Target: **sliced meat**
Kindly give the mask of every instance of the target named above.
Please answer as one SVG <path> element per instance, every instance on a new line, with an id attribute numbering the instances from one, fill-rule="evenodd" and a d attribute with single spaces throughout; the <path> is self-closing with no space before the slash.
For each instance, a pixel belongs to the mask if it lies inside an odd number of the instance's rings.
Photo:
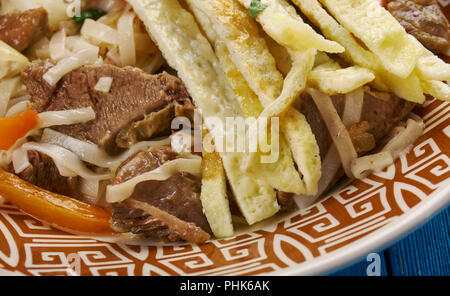
<path id="1" fill-rule="evenodd" d="M 364 103 L 362 112 L 361 121 L 367 121 L 371 128 L 367 131 L 374 136 L 376 143 L 377 143 L 383 138 L 409 114 L 416 105 L 413 103 L 402 99 L 392 94 L 389 100 L 385 100 L 378 98 L 371 93 L 365 92 Z"/>
<path id="2" fill-rule="evenodd" d="M 285 211 L 292 211 L 298 208 L 294 200 L 294 198 L 295 194 L 281 191 L 277 191 L 277 200 L 280 206 L 280 210 Z"/>
<path id="3" fill-rule="evenodd" d="M 159 239 L 164 239 L 168 241 L 178 241 L 182 240 L 198 244 L 206 242 L 211 236 L 206 232 L 192 223 L 184 221 L 158 208 L 146 203 L 131 199 L 124 202 L 131 207 L 140 209 L 140 210 L 149 215 L 141 225 L 144 225 L 146 232 L 157 233 Z"/>
<path id="4" fill-rule="evenodd" d="M 371 128 L 370 124 L 366 121 L 362 121 L 351 125 L 348 130 L 353 144 L 357 153 L 359 154 L 363 153 L 368 152 L 376 148 L 375 138 L 372 134 L 368 132 Z"/>
<path id="5" fill-rule="evenodd" d="M 366 91 L 364 97 L 363 109 L 362 111 L 361 122 L 366 122 L 370 129 L 363 130 L 374 137 L 375 143 L 378 143 L 383 138 L 403 119 L 407 116 L 410 111 L 414 108 L 415 104 L 404 100 L 392 94 L 390 99 L 386 100 L 378 98 L 368 91 Z M 332 143 L 332 141 L 325 123 L 320 114 L 313 100 L 309 96 L 305 96 L 302 107 L 302 111 L 310 125 L 318 143 L 322 159 L 324 158 Z M 343 110 L 345 106 L 345 97 L 341 95 L 332 96 L 333 102 L 339 115 L 342 116 Z M 367 149 L 364 149 L 360 152 L 367 152 Z M 370 135 L 366 135 L 363 137 L 370 137 Z"/>
<path id="6" fill-rule="evenodd" d="M 79 199 L 81 196 L 78 177 L 65 177 L 61 176 L 58 169 L 50 157 L 36 151 L 29 151 L 28 155 L 31 166 L 26 169 L 21 173 L 17 175 L 24 180 L 29 182 L 39 187 L 55 193 Z"/>
<path id="7" fill-rule="evenodd" d="M 449 28 L 449 24 L 447 19 L 436 0 L 392 0 L 387 3 L 387 8 L 406 30 L 406 31 L 414 36 L 426 47 L 435 53 L 440 53 L 445 51 L 449 45 L 449 36 L 448 32 Z"/>
<path id="8" fill-rule="evenodd" d="M 21 52 L 28 48 L 33 43 L 42 37 L 43 37 L 47 29 L 48 16 L 46 10 L 42 8 L 38 8 L 19 13 L 15 13 L 3 15 L 0 15 L 0 39 L 15 49 Z"/>
<path id="9" fill-rule="evenodd" d="M 192 115 L 194 108 L 190 100 L 188 92 L 181 80 L 166 73 L 155 75 L 150 75 L 136 68 L 129 67 L 121 68 L 111 65 L 85 66 L 71 72 L 63 77 L 55 87 L 50 86 L 42 77 L 53 64 L 41 62 L 31 64 L 22 74 L 22 80 L 31 95 L 32 108 L 37 112 L 63 110 L 79 108 L 92 107 L 96 114 L 96 119 L 87 123 L 59 127 L 55 129 L 70 136 L 97 144 L 111 154 L 115 154 L 139 141 L 158 136 L 170 134 L 170 123 L 174 117 Z M 101 77 L 113 77 L 112 85 L 108 93 L 94 90 L 95 86 Z"/>
<path id="10" fill-rule="evenodd" d="M 133 203 L 127 202 L 112 205 L 112 212 L 113 224 L 118 228 L 123 228 L 134 233 L 164 240 L 175 241 L 180 239 L 181 232 L 179 230 L 179 221 L 184 221 L 186 227 L 190 229 L 194 226 L 207 232 L 211 232 L 209 225 L 203 211 L 200 199 L 201 181 L 185 173 L 177 173 L 165 181 L 146 181 L 137 185 L 132 195 L 127 201 L 136 201 L 144 203 L 165 212 L 163 221 L 157 217 L 153 216 L 140 208 L 133 207 Z M 147 151 L 139 152 L 127 160 L 118 168 L 114 182 L 115 184 L 119 184 L 144 173 L 155 169 L 164 163 L 177 158 L 177 153 L 166 147 L 157 147 Z M 166 221 L 176 221 L 176 227 Z M 178 230 L 173 232 L 173 226 Z M 174 218 L 166 218 L 171 216 Z"/>

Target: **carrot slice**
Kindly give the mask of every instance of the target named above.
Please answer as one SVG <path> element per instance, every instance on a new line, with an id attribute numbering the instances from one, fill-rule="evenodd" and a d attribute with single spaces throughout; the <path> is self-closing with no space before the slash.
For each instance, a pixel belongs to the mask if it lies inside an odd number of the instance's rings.
<path id="1" fill-rule="evenodd" d="M 30 109 L 29 109 L 21 113 L 10 117 L 0 119 L 0 150 L 7 150 L 14 145 L 16 141 L 27 134 L 28 132 L 36 127 L 38 122 L 38 116 L 36 112 Z"/>
<path id="2" fill-rule="evenodd" d="M 110 214 L 101 208 L 90 205 L 68 197 L 50 192 L 29 183 L 12 174 L 0 169 L 0 194 L 5 198 L 17 206 L 26 213 L 39 220 L 61 229 L 76 233 L 97 234 L 112 234 L 113 232 L 109 224 Z"/>

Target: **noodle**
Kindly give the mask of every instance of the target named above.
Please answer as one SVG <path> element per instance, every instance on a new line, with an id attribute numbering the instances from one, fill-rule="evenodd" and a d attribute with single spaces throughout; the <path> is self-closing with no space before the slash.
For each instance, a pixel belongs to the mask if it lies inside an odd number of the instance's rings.
<path id="1" fill-rule="evenodd" d="M 49 48 L 50 56 L 53 61 L 58 61 L 66 57 L 70 54 L 66 48 L 65 46 L 66 44 L 66 33 L 64 29 L 62 29 L 53 35 L 49 43 Z"/>
<path id="2" fill-rule="evenodd" d="M 59 61 L 55 66 L 50 69 L 45 73 L 43 77 L 46 82 L 53 86 L 65 75 L 70 72 L 84 65 L 90 64 L 94 64 L 98 59 L 99 47 L 93 47 L 91 48 L 87 48 L 79 51 L 74 54 L 67 57 Z"/>
<path id="3" fill-rule="evenodd" d="M 125 152 L 115 157 L 110 156 L 96 145 L 68 136 L 51 129 L 45 129 L 42 135 L 41 142 L 57 145 L 69 150 L 78 156 L 81 160 L 99 167 L 108 168 L 113 171 L 125 160 L 137 152 L 143 150 L 144 151 L 156 146 L 166 146 L 170 144 L 170 140 L 169 138 L 158 141 L 146 141 L 140 142 L 132 146 Z"/>
<path id="4" fill-rule="evenodd" d="M 84 108 L 68 110 L 58 111 L 50 111 L 39 113 L 40 121 L 37 128 L 44 128 L 52 126 L 61 125 L 68 125 L 80 123 L 84 123 L 95 119 L 96 115 L 92 107 L 87 107 L 89 108 Z"/>
<path id="5" fill-rule="evenodd" d="M 107 186 L 106 193 L 106 201 L 110 203 L 119 202 L 123 201 L 130 197 L 133 192 L 136 185 L 142 182 L 152 180 L 159 181 L 163 181 L 168 179 L 175 174 L 179 172 L 186 172 L 195 175 L 199 175 L 201 172 L 201 159 L 196 158 L 190 159 L 183 159 L 179 158 L 165 163 L 154 170 L 140 175 L 120 184 Z"/>
<path id="6" fill-rule="evenodd" d="M 118 40 L 119 44 L 120 58 L 122 66 L 132 65 L 136 64 L 136 52 L 134 34 L 133 23 L 135 16 L 135 14 L 131 12 L 125 12 L 119 19 L 117 24 L 118 30 Z"/>

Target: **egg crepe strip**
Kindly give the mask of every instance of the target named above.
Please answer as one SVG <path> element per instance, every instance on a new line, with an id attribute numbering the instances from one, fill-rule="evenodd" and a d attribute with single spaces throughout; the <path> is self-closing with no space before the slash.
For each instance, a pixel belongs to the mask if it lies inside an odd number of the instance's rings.
<path id="1" fill-rule="evenodd" d="M 349 31 L 359 38 L 374 53 L 378 56 L 383 66 L 390 72 L 402 78 L 408 77 L 414 69 L 419 58 L 422 54 L 423 50 L 415 45 L 408 36 L 407 32 L 394 17 L 376 1 L 370 0 L 320 0 L 337 20 Z"/>
<path id="2" fill-rule="evenodd" d="M 441 100 L 450 101 L 450 89 L 449 85 L 443 82 L 434 80 L 427 80 L 421 82 L 425 93 L 430 95 Z"/>
<path id="3" fill-rule="evenodd" d="M 450 66 L 425 48 L 420 42 L 407 32 L 392 14 L 380 5 L 379 1 L 365 0 L 320 0 L 342 25 L 364 42 L 369 49 L 378 56 L 384 67 L 390 72 L 401 78 L 407 78 L 415 68 L 418 70 L 418 75 L 426 79 L 433 80 L 449 80 Z"/>
<path id="4" fill-rule="evenodd" d="M 270 36 L 280 44 L 290 49 L 297 51 L 302 51 L 308 49 L 314 48 L 321 51 L 332 53 L 339 53 L 344 51 L 344 47 L 333 41 L 327 40 L 321 35 L 315 32 L 313 28 L 304 22 L 300 16 L 296 13 L 295 9 L 284 0 L 260 0 L 261 3 L 267 7 L 256 17 L 256 19 Z M 247 8 L 250 8 L 251 0 L 239 0 L 239 2 Z"/>
<path id="5" fill-rule="evenodd" d="M 202 182 L 200 198 L 204 212 L 213 233 L 218 238 L 232 236 L 234 232 L 232 221 L 232 217 L 227 196 L 227 186 L 225 173 L 220 155 L 216 152 L 210 152 L 203 148 L 202 159 L 202 164 L 201 168 L 202 174 Z M 206 129 L 203 129 L 203 136 L 206 136 L 208 133 Z"/>
<path id="6" fill-rule="evenodd" d="M 412 102 L 423 103 L 425 99 L 419 78 L 414 70 L 406 79 L 404 79 L 389 72 L 382 64 L 377 55 L 361 46 L 355 39 L 350 32 L 335 20 L 322 6 L 317 0 L 292 0 L 295 5 L 299 7 L 303 14 L 315 25 L 319 28 L 326 37 L 339 43 L 347 49 L 340 55 L 348 62 L 353 63 L 361 67 L 371 70 L 376 76 L 372 84 L 376 89 L 384 91 L 391 91 L 404 99 Z"/>
<path id="7" fill-rule="evenodd" d="M 246 11 L 234 1 L 228 0 L 209 1 L 203 0 L 191 0 L 190 3 L 194 5 L 212 20 L 215 30 L 227 46 L 232 60 L 244 77 L 249 86 L 258 97 L 264 108 L 269 106 L 283 93 L 283 77 L 276 67 L 275 61 L 268 49 L 264 40 L 260 35 L 257 27 Z M 310 127 L 304 116 L 293 108 L 285 106 L 286 111 L 280 119 L 280 130 L 289 143 L 294 159 L 302 176 L 305 190 L 304 194 L 315 194 L 317 190 L 317 184 L 321 174 L 321 168 L 318 145 Z M 296 97 L 300 94 L 302 82 L 307 77 L 309 70 L 299 75 L 294 76 L 295 82 L 285 83 L 285 91 L 293 85 L 293 89 L 290 94 Z M 314 61 L 305 64 L 310 65 L 307 70 L 313 66 Z M 299 66 L 305 69 L 303 64 Z M 292 71 L 298 71 L 295 67 Z"/>
<path id="8" fill-rule="evenodd" d="M 205 123 L 215 140 L 219 139 L 226 131 L 208 126 L 208 118 L 216 117 L 221 119 L 225 124 L 225 118 L 243 116 L 239 105 L 227 83 L 226 78 L 208 41 L 201 33 L 192 15 L 188 12 L 175 0 L 128 0 L 135 12 L 144 23 L 150 35 L 160 49 L 169 65 L 177 71 L 179 76 L 185 84 L 196 105 L 201 111 L 205 119 Z M 244 161 L 245 153 L 224 152 L 220 153 L 227 176 L 239 207 L 248 224 L 252 224 L 274 215 L 279 209 L 274 189 L 261 178 L 253 174 L 249 174 L 240 168 Z"/>
<path id="9" fill-rule="evenodd" d="M 266 107 L 260 116 L 263 117 L 273 117 L 281 115 L 288 109 L 289 109 L 294 102 L 305 88 L 306 87 L 307 79 L 314 65 L 315 58 L 317 51 L 314 49 L 310 49 L 303 51 L 289 51 L 292 61 L 292 66 L 284 81 L 282 92 L 280 96 Z"/>
<path id="10" fill-rule="evenodd" d="M 329 95 L 342 94 L 347 94 L 361 87 L 374 80 L 375 76 L 373 72 L 365 68 L 354 66 L 346 68 L 340 68 L 340 67 L 332 69 L 326 67 L 320 66 L 312 70 L 308 78 L 308 85 L 312 87 L 316 88 Z"/>
<path id="11" fill-rule="evenodd" d="M 232 89 L 235 94 L 246 117 L 259 118 L 264 109 L 255 93 L 249 87 L 245 79 L 232 61 L 228 50 L 224 42 L 218 38 L 218 35 L 213 28 L 213 24 L 206 14 L 193 3 L 194 1 L 188 0 L 187 2 L 199 23 L 210 41 L 214 46 L 216 55 Z M 271 163 L 255 163 L 255 169 L 264 177 L 267 182 L 277 190 L 298 194 L 305 191 L 304 185 L 294 165 L 289 145 L 283 135 L 280 135 L 279 152 L 279 156 L 278 161 Z M 255 157 L 260 157 L 262 152 L 257 152 Z M 270 139 L 270 130 L 268 136 Z"/>

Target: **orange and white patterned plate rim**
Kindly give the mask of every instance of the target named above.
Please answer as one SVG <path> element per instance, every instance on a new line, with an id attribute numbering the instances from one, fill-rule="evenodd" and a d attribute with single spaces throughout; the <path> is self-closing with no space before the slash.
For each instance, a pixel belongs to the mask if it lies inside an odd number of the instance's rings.
<path id="1" fill-rule="evenodd" d="M 310 207 L 270 225 L 264 224 L 258 229 L 240 234 L 228 239 L 212 240 L 202 245 L 181 244 L 177 245 L 135 246 L 103 242 L 92 238 L 73 235 L 51 228 L 30 217 L 0 198 L 0 274 L 49 275 L 71 275 L 73 255 L 78 257 L 80 275 L 220 275 L 315 274 L 328 272 L 361 257 L 390 243 L 427 220 L 431 216 L 450 203 L 450 103 L 432 99 L 413 111 L 424 119 L 426 126 L 425 133 L 408 153 L 404 155 L 394 164 L 382 172 L 373 175 L 363 180 L 357 180 Z"/>

